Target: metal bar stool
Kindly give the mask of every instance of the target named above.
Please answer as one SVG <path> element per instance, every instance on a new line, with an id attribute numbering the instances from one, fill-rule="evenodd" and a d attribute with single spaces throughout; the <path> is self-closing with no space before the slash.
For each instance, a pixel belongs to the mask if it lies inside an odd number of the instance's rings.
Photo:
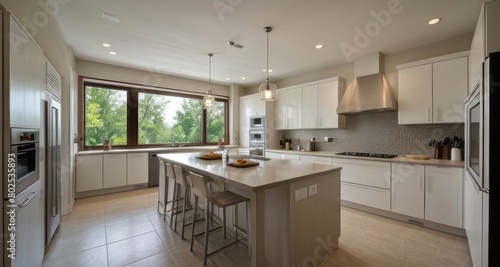
<path id="1" fill-rule="evenodd" d="M 249 199 L 230 191 L 210 191 L 209 187 L 211 183 L 215 183 L 213 179 L 189 171 L 189 176 L 191 177 L 192 191 L 195 196 L 194 213 L 195 215 L 197 209 L 199 196 L 205 199 L 205 231 L 196 235 L 194 234 L 195 222 L 195 218 L 193 217 L 190 250 L 192 253 L 194 241 L 196 237 L 205 234 L 204 243 L 204 266 L 206 266 L 207 257 L 223 249 L 239 242 L 238 237 L 238 229 L 235 230 L 235 241 L 228 244 L 209 253 L 208 252 L 208 243 L 209 233 L 220 228 L 220 227 L 213 229 L 209 229 L 209 207 L 211 203 L 218 207 L 223 209 L 223 224 L 224 238 L 226 238 L 226 221 L 225 214 L 226 207 L 235 205 L 235 225 L 238 225 L 238 203 L 247 202 L 247 209 L 248 207 Z"/>
<path id="2" fill-rule="evenodd" d="M 165 220 L 165 218 L 167 211 L 167 205 L 173 201 L 168 201 L 169 183 L 170 179 L 173 179 L 172 172 L 169 173 L 167 170 L 167 163 L 161 160 L 159 160 L 159 185 L 158 200 L 158 204 L 157 211 L 160 212 L 160 206 L 163 206 L 163 220 Z"/>
<path id="3" fill-rule="evenodd" d="M 175 181 L 174 198 L 174 202 L 176 203 L 175 212 L 171 219 L 175 216 L 174 222 L 174 231 L 176 231 L 177 225 L 177 214 L 180 212 L 182 213 L 182 222 L 181 238 L 184 239 L 184 234 L 185 226 L 190 224 L 185 223 L 186 210 L 188 205 L 189 193 L 191 187 L 190 182 L 188 175 L 185 170 L 181 167 L 177 165 L 172 164 Z M 184 190 L 184 195 L 181 197 L 179 190 L 182 186 Z M 179 204 L 181 201 L 183 202 L 181 212 L 179 209 Z"/>

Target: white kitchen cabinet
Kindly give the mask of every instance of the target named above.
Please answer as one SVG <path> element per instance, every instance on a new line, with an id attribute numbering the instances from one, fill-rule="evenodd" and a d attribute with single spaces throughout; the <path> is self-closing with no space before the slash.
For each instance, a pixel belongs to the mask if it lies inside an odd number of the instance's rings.
<path id="1" fill-rule="evenodd" d="M 332 165 L 342 167 L 341 174 L 341 199 L 355 203 L 376 208 L 390 211 L 391 207 L 391 163 L 387 162 L 381 162 L 365 160 L 352 160 L 348 159 L 332 158 Z"/>
<path id="2" fill-rule="evenodd" d="M 266 156 L 267 158 L 276 159 L 281 159 L 281 154 L 276 152 L 270 152 L 266 151 Z"/>
<path id="3" fill-rule="evenodd" d="M 148 153 L 127 153 L 127 185 L 141 184 L 148 183 Z"/>
<path id="4" fill-rule="evenodd" d="M 392 163 L 391 174 L 392 187 L 391 192 L 391 211 L 394 212 L 410 216 L 417 218 L 424 219 L 424 215 L 425 177 L 425 169 L 424 165 L 403 164 L 397 163 Z"/>
<path id="5" fill-rule="evenodd" d="M 127 184 L 127 154 L 103 154 L 103 188 L 111 188 L 115 187 L 124 186 Z"/>
<path id="6" fill-rule="evenodd" d="M 103 155 L 92 155 L 82 156 L 76 155 L 76 192 L 80 192 L 101 189 L 103 188 Z"/>
<path id="7" fill-rule="evenodd" d="M 464 123 L 464 118 L 463 113 L 464 105 L 463 104 L 467 94 L 468 80 L 468 51 L 458 53 L 401 65 L 397 65 L 398 73 L 398 120 L 399 124 L 417 124 L 440 123 Z"/>
<path id="8" fill-rule="evenodd" d="M 425 219 L 431 221 L 460 228 L 462 228 L 463 222 L 462 206 L 463 179 L 463 168 L 446 167 L 426 166 L 425 169 Z"/>
<path id="9" fill-rule="evenodd" d="M 341 199 L 347 201 L 367 206 L 389 211 L 390 209 L 390 201 L 391 195 L 390 190 L 350 183 L 341 182 Z"/>
<path id="10" fill-rule="evenodd" d="M 329 157 L 325 157 L 306 155 L 300 155 L 300 161 L 304 162 L 308 162 L 321 164 L 330 165 L 332 164 L 332 159 Z"/>
<path id="11" fill-rule="evenodd" d="M 248 131 L 250 127 L 250 122 L 249 118 L 252 116 L 261 115 L 266 115 L 266 101 L 260 100 L 260 97 L 257 93 L 252 95 L 244 96 L 240 97 L 240 130 Z"/>
<path id="12" fill-rule="evenodd" d="M 474 183 L 473 178 L 469 176 L 466 171 L 464 175 L 464 220 L 463 225 L 466 232 L 467 237 L 472 261 L 474 266 L 481 266 L 481 261 L 482 253 L 481 249 L 482 243 L 482 194 L 481 192 Z"/>
<path id="13" fill-rule="evenodd" d="M 342 169 L 341 181 L 346 182 L 381 188 L 386 189 L 391 189 L 391 162 L 384 162 L 365 160 L 354 160 L 348 159 L 332 158 L 332 165 L 336 166 L 340 166 L 344 169 Z"/>
<path id="14" fill-rule="evenodd" d="M 319 81 L 313 84 L 302 87 L 302 128 L 345 128 L 345 123 L 346 119 L 345 116 L 338 115 L 336 111 L 339 102 L 345 90 L 345 82 L 342 78 L 336 78 Z"/>
<path id="15" fill-rule="evenodd" d="M 500 36 L 498 33 L 498 25 L 500 25 L 500 1 L 492 1 L 483 4 L 476 26 L 471 45 L 471 50 L 469 66 L 470 78 L 468 94 L 470 94 L 474 88 L 474 86 L 479 80 L 481 76 L 481 64 L 486 58 L 489 53 L 500 50 Z"/>
<path id="16" fill-rule="evenodd" d="M 45 69 L 43 52 L 12 16 L 10 18 L 10 50 L 9 59 L 10 105 L 10 127 L 40 128 L 41 100 L 41 93 L 44 86 Z"/>
<path id="17" fill-rule="evenodd" d="M 438 62 L 432 64 L 433 72 L 432 78 L 433 84 L 433 91 L 432 95 L 433 103 L 433 123 L 464 123 L 464 101 L 467 97 L 468 77 L 468 57 L 457 58 Z"/>
<path id="18" fill-rule="evenodd" d="M 301 157 L 300 156 L 299 154 L 294 154 L 282 153 L 281 155 L 281 159 L 291 160 L 298 161 L 299 161 Z"/>
<path id="19" fill-rule="evenodd" d="M 301 128 L 302 118 L 302 113 L 301 109 L 302 103 L 301 99 L 302 97 L 302 93 L 301 87 L 297 87 L 293 88 L 281 89 L 277 91 L 277 99 L 275 105 L 275 129 L 297 129 Z"/>
<path id="20" fill-rule="evenodd" d="M 399 124 L 411 124 L 428 123 L 432 122 L 432 64 L 427 64 L 418 66 L 401 69 L 398 72 L 398 116 Z"/>

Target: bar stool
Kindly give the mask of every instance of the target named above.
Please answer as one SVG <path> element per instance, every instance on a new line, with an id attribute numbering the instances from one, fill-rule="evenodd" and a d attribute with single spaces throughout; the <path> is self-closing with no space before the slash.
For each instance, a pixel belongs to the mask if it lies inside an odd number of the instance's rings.
<path id="1" fill-rule="evenodd" d="M 177 215 L 180 211 L 182 214 L 182 223 L 181 238 L 184 239 L 184 232 L 186 224 L 185 221 L 186 210 L 188 205 L 188 197 L 189 197 L 188 193 L 190 188 L 191 188 L 190 181 L 186 172 L 183 168 L 177 165 L 172 164 L 174 177 L 175 181 L 174 192 L 174 196 L 173 200 L 176 205 L 175 209 L 175 213 L 171 216 L 171 222 L 175 215 L 174 231 L 176 231 L 177 225 Z M 184 189 L 184 193 L 181 198 L 180 192 L 181 187 Z M 182 209 L 183 210 L 179 211 L 179 204 L 182 200 Z"/>
<path id="2" fill-rule="evenodd" d="M 235 241 L 228 244 L 209 253 L 208 252 L 208 240 L 210 231 L 219 229 L 220 227 L 209 230 L 209 207 L 211 203 L 218 207 L 223 209 L 223 224 L 224 238 L 226 238 L 226 207 L 235 205 L 235 225 L 238 226 L 238 203 L 246 202 L 248 207 L 249 199 L 230 191 L 216 191 L 214 192 L 209 190 L 209 185 L 215 181 L 212 179 L 193 172 L 189 172 L 189 176 L 191 177 L 192 191 L 195 196 L 194 213 L 195 215 L 197 209 L 199 197 L 205 198 L 205 231 L 196 235 L 194 233 L 195 223 L 195 219 L 193 215 L 190 249 L 192 253 L 195 238 L 205 233 L 204 244 L 204 266 L 206 266 L 207 257 L 223 249 L 239 242 L 238 237 L 238 227 L 236 227 L 235 234 Z M 213 214 L 213 207 L 212 212 Z"/>
<path id="3" fill-rule="evenodd" d="M 171 171 L 167 171 L 167 163 L 161 160 L 159 160 L 159 185 L 158 200 L 158 204 L 157 211 L 160 212 L 160 206 L 163 206 L 163 220 L 165 220 L 165 218 L 167 211 L 167 205 L 173 201 L 168 201 L 168 196 L 170 179 L 173 179 L 173 172 Z"/>

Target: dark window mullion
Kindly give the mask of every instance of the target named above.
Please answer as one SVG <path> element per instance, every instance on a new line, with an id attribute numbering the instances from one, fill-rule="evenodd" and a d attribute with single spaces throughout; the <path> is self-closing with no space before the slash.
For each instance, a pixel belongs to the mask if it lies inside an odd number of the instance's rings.
<path id="1" fill-rule="evenodd" d="M 134 90 L 128 91 L 127 104 L 127 134 L 128 146 L 132 146 L 134 147 L 138 146 L 138 135 L 139 131 L 138 126 L 138 92 Z"/>
<path id="2" fill-rule="evenodd" d="M 201 138 L 202 144 L 207 144 L 207 139 L 206 141 L 207 135 L 207 111 L 206 109 L 202 109 L 202 120 L 201 131 L 202 129 Z"/>

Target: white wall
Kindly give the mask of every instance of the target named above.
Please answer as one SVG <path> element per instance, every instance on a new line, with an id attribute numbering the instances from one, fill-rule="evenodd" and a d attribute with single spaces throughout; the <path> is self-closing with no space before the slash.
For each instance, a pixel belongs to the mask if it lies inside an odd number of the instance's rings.
<path id="1" fill-rule="evenodd" d="M 396 65 L 453 53 L 465 51 L 470 49 L 473 33 L 465 35 L 427 45 L 385 55 L 384 58 L 385 70 L 385 74 L 389 81 L 395 95 L 397 98 L 397 87 L 398 85 Z M 338 76 L 346 79 L 348 85 L 354 78 L 354 63 L 349 63 L 329 68 L 296 76 L 289 78 L 273 82 L 277 85 L 278 89 L 286 87 L 332 77 Z M 257 93 L 259 85 L 245 88 L 244 95 L 247 95 Z"/>
<path id="2" fill-rule="evenodd" d="M 204 93 L 207 91 L 209 86 L 207 81 L 201 81 L 183 78 L 170 75 L 156 73 L 116 66 L 78 59 L 76 63 L 77 67 L 77 72 L 79 76 L 94 78 L 98 78 L 107 80 L 159 87 L 164 88 L 185 90 L 190 91 Z M 212 82 L 212 91 L 214 95 L 229 96 L 229 86 L 214 84 Z"/>

